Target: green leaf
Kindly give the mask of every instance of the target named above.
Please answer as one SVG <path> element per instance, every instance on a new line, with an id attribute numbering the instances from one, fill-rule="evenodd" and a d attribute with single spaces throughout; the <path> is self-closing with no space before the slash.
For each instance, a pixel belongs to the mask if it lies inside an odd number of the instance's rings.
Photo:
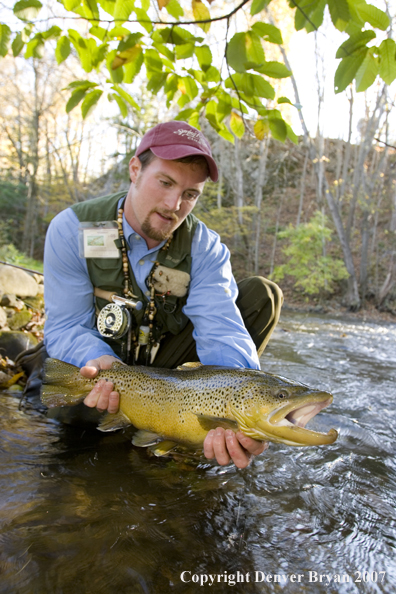
<path id="1" fill-rule="evenodd" d="M 245 126 L 242 118 L 240 115 L 233 111 L 231 114 L 230 123 L 230 127 L 235 136 L 240 139 L 243 137 L 245 130 Z"/>
<path id="2" fill-rule="evenodd" d="M 364 91 L 371 86 L 374 82 L 376 78 L 379 73 L 379 61 L 377 57 L 372 54 L 376 50 L 372 47 L 367 53 L 365 58 L 356 75 L 356 89 L 358 93 Z"/>
<path id="3" fill-rule="evenodd" d="M 205 72 L 208 70 L 211 65 L 213 60 L 212 53 L 208 45 L 204 45 L 195 47 L 195 54 L 198 60 L 201 69 Z"/>
<path id="4" fill-rule="evenodd" d="M 87 89 L 96 87 L 99 85 L 96 83 L 94 83 L 87 80 L 78 80 L 72 82 L 67 85 L 66 89 Z"/>
<path id="5" fill-rule="evenodd" d="M 281 97 L 279 97 L 277 101 L 278 104 L 288 104 L 293 105 L 293 103 L 287 97 L 283 96 Z"/>
<path id="6" fill-rule="evenodd" d="M 118 26 L 122 23 L 128 20 L 131 14 L 134 9 L 134 0 L 116 0 L 114 10 L 114 15 L 113 13 L 114 20 Z"/>
<path id="7" fill-rule="evenodd" d="M 256 75 L 248 75 L 252 77 L 255 91 L 255 94 L 259 97 L 270 99 L 275 99 L 275 91 L 271 84 L 260 76 Z"/>
<path id="8" fill-rule="evenodd" d="M 151 33 L 153 29 L 153 26 L 151 20 L 148 15 L 147 12 L 142 9 L 136 8 L 135 7 L 134 11 L 138 20 L 140 25 L 149 33 Z"/>
<path id="9" fill-rule="evenodd" d="M 377 28 L 384 31 L 389 27 L 390 23 L 389 18 L 385 12 L 374 6 L 365 2 L 359 2 L 355 7 L 357 12 L 364 22 L 368 22 L 372 27 Z"/>
<path id="10" fill-rule="evenodd" d="M 259 67 L 255 68 L 256 71 L 266 75 L 272 78 L 276 78 L 277 79 L 289 77 L 292 74 L 283 63 L 275 61 L 265 62 Z"/>
<path id="11" fill-rule="evenodd" d="M 141 33 L 133 33 L 123 37 L 120 41 L 117 48 L 118 52 L 122 52 L 131 48 L 135 47 L 139 42 L 143 36 L 143 34 Z"/>
<path id="12" fill-rule="evenodd" d="M 81 108 L 81 112 L 84 120 L 92 111 L 96 105 L 103 93 L 103 91 L 99 89 L 95 89 L 86 95 L 82 103 Z"/>
<path id="13" fill-rule="evenodd" d="M 98 0 L 101 7 L 104 11 L 112 16 L 114 16 L 114 15 L 116 0 Z"/>
<path id="14" fill-rule="evenodd" d="M 106 63 L 107 69 L 109 73 L 111 81 L 114 83 L 122 83 L 124 79 L 124 69 L 121 64 L 116 68 L 113 67 L 114 63 L 117 59 L 117 50 L 115 49 L 108 53 L 106 59 Z"/>
<path id="15" fill-rule="evenodd" d="M 252 16 L 259 13 L 260 12 L 269 4 L 271 0 L 253 0 L 250 12 Z"/>
<path id="16" fill-rule="evenodd" d="M 190 109 L 187 109 L 180 111 L 174 119 L 178 121 L 188 121 L 189 119 L 195 111 L 193 108 L 188 108 Z"/>
<path id="17" fill-rule="evenodd" d="M 101 41 L 103 42 L 106 37 L 111 37 L 111 36 L 107 30 L 102 27 L 97 26 L 93 26 L 89 29 L 89 33 L 97 38 Z"/>
<path id="18" fill-rule="evenodd" d="M 19 0 L 14 6 L 13 11 L 16 16 L 20 19 L 26 21 L 30 21 L 37 17 L 42 7 L 42 3 L 38 0 Z"/>
<path id="19" fill-rule="evenodd" d="M 153 72 L 161 72 L 163 68 L 163 64 L 162 60 L 156 51 L 152 49 L 147 49 L 144 55 L 144 62 L 148 71 Z"/>
<path id="20" fill-rule="evenodd" d="M 201 21 L 210 19 L 210 12 L 207 6 L 200 0 L 192 0 L 192 8 L 195 21 Z M 206 23 L 196 23 L 204 32 L 208 32 L 210 28 L 210 22 Z"/>
<path id="21" fill-rule="evenodd" d="M 261 22 L 257 22 L 252 26 L 252 30 L 258 35 L 266 41 L 276 44 L 282 44 L 283 42 L 281 31 L 278 28 L 271 24 Z"/>
<path id="22" fill-rule="evenodd" d="M 287 133 L 287 129 L 286 124 L 283 119 L 273 118 L 275 119 L 269 119 L 268 122 L 272 137 L 282 142 L 286 141 Z"/>
<path id="23" fill-rule="evenodd" d="M 13 41 L 11 46 L 12 48 L 13 56 L 16 57 L 20 54 L 25 44 L 22 38 L 22 34 L 18 33 L 15 37 Z M 0 55 L 4 55 L 1 53 L 1 49 L 0 51 Z M 1 41 L 0 43 L 0 48 L 1 46 Z"/>
<path id="24" fill-rule="evenodd" d="M 74 12 L 79 9 L 81 0 L 63 0 L 63 4 L 66 10 L 69 11 Z"/>
<path id="25" fill-rule="evenodd" d="M 55 51 L 55 56 L 58 64 L 62 63 L 70 54 L 71 49 L 70 42 L 69 38 L 67 36 L 63 36 L 59 38 Z"/>
<path id="26" fill-rule="evenodd" d="M 183 82 L 185 91 L 192 101 L 198 94 L 198 88 L 196 83 L 194 79 L 190 77 L 184 77 L 178 80 Z M 180 88 L 180 81 L 179 83 L 179 90 Z"/>
<path id="27" fill-rule="evenodd" d="M 245 39 L 246 51 L 246 55 L 247 61 L 249 65 L 248 68 L 252 68 L 256 65 L 263 63 L 265 60 L 264 52 L 261 40 L 259 36 L 253 31 L 247 31 Z"/>
<path id="28" fill-rule="evenodd" d="M 195 48 L 194 43 L 186 43 L 184 44 L 175 46 L 176 56 L 177 59 L 184 59 L 191 58 L 194 54 L 194 50 Z"/>
<path id="29" fill-rule="evenodd" d="M 219 71 L 216 67 L 212 66 L 211 65 L 205 73 L 205 78 L 206 82 L 210 82 L 219 83 L 221 79 L 221 76 Z"/>
<path id="30" fill-rule="evenodd" d="M 168 58 L 171 62 L 175 62 L 175 54 L 168 48 L 167 48 L 165 44 L 159 43 L 153 43 L 152 46 L 153 47 L 160 53 Z"/>
<path id="31" fill-rule="evenodd" d="M 177 0 L 170 0 L 166 6 L 165 9 L 166 7 L 167 12 L 177 20 L 184 16 L 184 11 L 180 4 Z"/>
<path id="32" fill-rule="evenodd" d="M 294 144 L 298 145 L 299 141 L 299 139 L 297 135 L 294 132 L 290 125 L 286 123 L 287 135 L 287 136 Z"/>
<path id="33" fill-rule="evenodd" d="M 113 94 L 111 95 L 117 103 L 119 107 L 121 114 L 124 118 L 126 118 L 128 114 L 128 111 L 127 106 L 125 102 L 120 96 L 116 94 Z"/>
<path id="34" fill-rule="evenodd" d="M 328 3 L 331 19 L 335 27 L 340 31 L 344 31 L 351 17 L 347 0 L 328 0 Z"/>
<path id="35" fill-rule="evenodd" d="M 168 73 L 164 72 L 164 73 L 153 72 L 149 79 L 148 83 L 147 84 L 147 89 L 153 93 L 153 94 L 157 94 L 159 91 L 164 85 L 166 81 Z"/>
<path id="36" fill-rule="evenodd" d="M 177 101 L 178 106 L 183 109 L 186 105 L 190 103 L 190 100 L 188 96 L 182 94 Z"/>
<path id="37" fill-rule="evenodd" d="M 210 100 L 205 106 L 205 115 L 206 119 L 207 119 L 212 127 L 217 131 L 221 128 L 220 127 L 217 115 L 217 102 L 214 100 Z"/>
<path id="38" fill-rule="evenodd" d="M 112 88 L 114 90 L 128 103 L 136 110 L 140 113 L 140 108 L 139 106 L 133 98 L 121 87 L 117 84 L 114 84 Z"/>
<path id="39" fill-rule="evenodd" d="M 137 75 L 140 71 L 143 64 L 144 59 L 143 50 L 141 52 L 134 62 L 127 64 L 124 68 L 124 82 L 127 84 L 131 84 Z"/>
<path id="40" fill-rule="evenodd" d="M 369 41 L 376 37 L 375 31 L 361 31 L 349 37 L 346 41 L 341 44 L 336 53 L 336 59 L 344 58 L 350 56 L 356 52 L 359 52 L 360 49 L 366 46 Z"/>
<path id="41" fill-rule="evenodd" d="M 107 35 L 111 38 L 113 38 L 122 39 L 130 34 L 130 32 L 127 28 L 122 26 L 117 25 L 111 29 L 107 33 Z"/>
<path id="42" fill-rule="evenodd" d="M 343 59 L 340 63 L 335 74 L 334 85 L 335 83 L 335 94 L 339 93 L 345 90 L 355 77 L 357 72 L 362 64 L 368 51 L 367 47 L 362 48 L 351 56 Z"/>
<path id="43" fill-rule="evenodd" d="M 92 57 L 90 45 L 87 41 L 92 41 L 96 45 L 93 39 L 87 40 L 83 39 L 81 35 L 75 30 L 69 29 L 68 31 L 70 39 L 77 52 L 80 61 L 83 68 L 86 72 L 90 72 L 92 69 Z"/>
<path id="44" fill-rule="evenodd" d="M 262 47 L 260 38 L 253 30 L 246 33 L 237 33 L 233 36 L 228 44 L 226 54 L 229 65 L 237 72 L 243 73 L 248 69 L 261 65 L 265 60 L 264 51 Z"/>
<path id="45" fill-rule="evenodd" d="M 41 34 L 37 34 L 34 38 L 26 44 L 25 59 L 32 58 L 30 57 L 41 59 L 43 55 L 44 51 L 44 43 Z"/>
<path id="46" fill-rule="evenodd" d="M 88 90 L 87 88 L 78 88 L 72 92 L 71 96 L 68 101 L 66 105 L 66 113 L 70 113 L 82 100 L 85 96 Z"/>
<path id="47" fill-rule="evenodd" d="M 188 121 L 189 124 L 194 127 L 200 130 L 199 121 L 200 114 L 197 110 L 196 112 L 192 114 Z"/>
<path id="48" fill-rule="evenodd" d="M 3 58 L 7 55 L 8 51 L 9 43 L 11 35 L 11 29 L 5 24 L 0 24 L 0 54 Z"/>
<path id="49" fill-rule="evenodd" d="M 379 73 L 381 77 L 388 86 L 395 80 L 396 76 L 396 44 L 394 40 L 390 39 L 385 39 L 379 47 L 380 59 L 380 64 Z"/>
<path id="50" fill-rule="evenodd" d="M 218 131 L 218 135 L 225 139 L 227 141 L 233 144 L 235 144 L 235 138 L 233 134 L 229 131 L 225 124 L 222 124 L 219 130 Z"/>
<path id="51" fill-rule="evenodd" d="M 296 9 L 295 16 L 295 29 L 298 31 L 304 28 L 309 32 L 313 31 L 319 28 L 323 21 L 325 7 L 327 3 L 327 0 L 293 0 L 292 6 L 294 7 L 297 4 L 299 8 Z"/>

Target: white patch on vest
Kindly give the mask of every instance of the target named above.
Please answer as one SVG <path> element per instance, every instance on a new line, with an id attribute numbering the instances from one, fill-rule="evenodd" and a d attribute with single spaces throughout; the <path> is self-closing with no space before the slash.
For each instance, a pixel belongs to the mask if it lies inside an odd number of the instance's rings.
<path id="1" fill-rule="evenodd" d="M 182 297 L 186 295 L 190 281 L 190 275 L 185 272 L 173 269 L 160 265 L 155 270 L 153 276 L 153 285 L 156 292 L 162 295 L 172 295 L 178 297 Z"/>

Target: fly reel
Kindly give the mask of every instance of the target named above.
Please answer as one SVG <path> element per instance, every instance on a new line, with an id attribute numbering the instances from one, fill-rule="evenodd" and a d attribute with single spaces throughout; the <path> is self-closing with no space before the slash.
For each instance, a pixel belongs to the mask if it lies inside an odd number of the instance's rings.
<path id="1" fill-rule="evenodd" d="M 128 330 L 131 324 L 131 316 L 129 311 L 125 307 L 121 307 L 114 303 L 108 303 L 100 312 L 97 319 L 97 327 L 100 334 L 105 337 L 108 338 L 118 339 L 124 336 Z"/>

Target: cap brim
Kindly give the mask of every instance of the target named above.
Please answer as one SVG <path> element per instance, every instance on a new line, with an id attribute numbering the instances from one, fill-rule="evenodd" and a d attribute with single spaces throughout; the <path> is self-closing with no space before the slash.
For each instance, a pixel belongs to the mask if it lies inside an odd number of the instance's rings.
<path id="1" fill-rule="evenodd" d="M 216 163 L 212 157 L 204 153 L 197 148 L 187 145 L 176 144 L 178 145 L 158 146 L 151 146 L 150 149 L 156 157 L 166 160 L 174 160 L 189 156 L 198 155 L 204 157 L 208 164 L 210 179 L 215 182 L 218 180 L 218 169 Z"/>

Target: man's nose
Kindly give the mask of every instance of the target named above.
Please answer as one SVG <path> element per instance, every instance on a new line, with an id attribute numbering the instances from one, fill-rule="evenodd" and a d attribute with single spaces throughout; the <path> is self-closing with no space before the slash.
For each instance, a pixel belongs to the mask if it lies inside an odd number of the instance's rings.
<path id="1" fill-rule="evenodd" d="M 164 203 L 165 207 L 169 210 L 175 212 L 179 210 L 181 205 L 182 200 L 182 196 L 179 190 L 175 188 L 174 191 L 168 193 L 165 198 Z"/>

